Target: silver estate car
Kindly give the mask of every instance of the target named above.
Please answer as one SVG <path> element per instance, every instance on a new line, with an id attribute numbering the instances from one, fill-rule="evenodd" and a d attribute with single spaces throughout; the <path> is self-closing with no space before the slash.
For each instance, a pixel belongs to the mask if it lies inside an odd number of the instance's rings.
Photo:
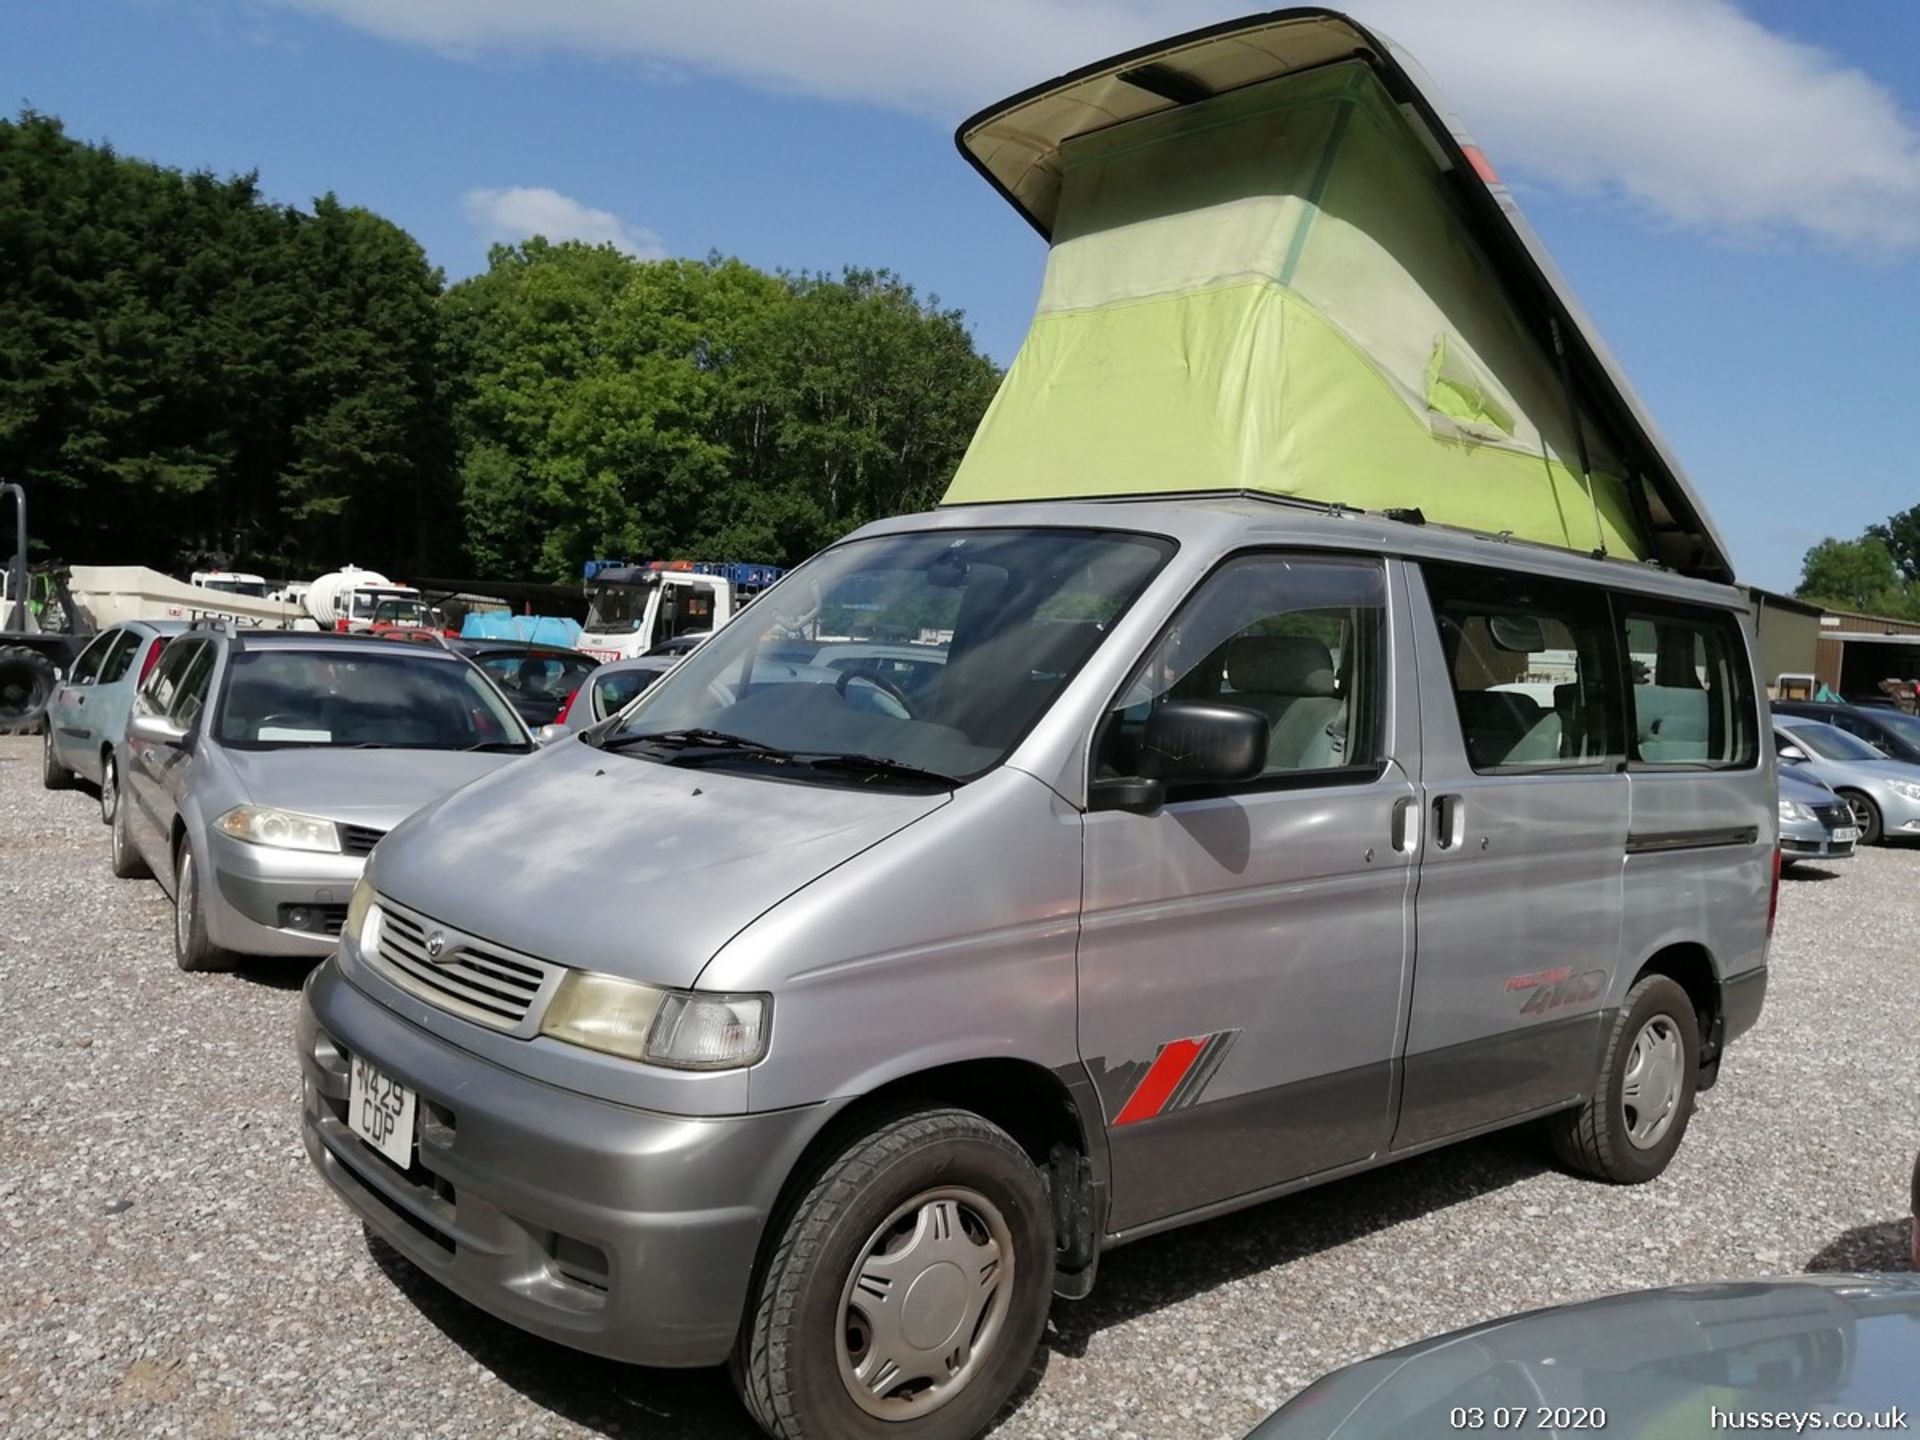
<path id="1" fill-rule="evenodd" d="M 175 900 L 175 960 L 186 970 L 230 969 L 240 955 L 321 956 L 333 948 L 366 857 L 385 833 L 415 810 L 533 750 L 530 731 L 492 683 L 468 661 L 440 650 L 363 637 L 198 625 L 172 641 L 136 696 L 124 743 L 124 791 L 112 821 L 112 869 L 123 879 L 153 873 Z"/>
<path id="2" fill-rule="evenodd" d="M 1776 714 L 1772 716 L 1776 749 L 1781 763 L 1806 774 L 1834 790 L 1852 808 L 1860 843 L 1869 845 L 1896 838 L 1920 839 L 1920 767 L 1894 760 L 1861 739 L 1824 722 L 1794 715 Z"/>
<path id="3" fill-rule="evenodd" d="M 1779 838 L 1783 867 L 1807 860 L 1831 861 L 1852 858 L 1859 834 L 1852 808 L 1825 785 L 1795 767 L 1789 766 L 1778 771 L 1779 801 L 1778 808 Z"/>
<path id="4" fill-rule="evenodd" d="M 135 620 L 116 625 L 100 633 L 78 657 L 52 693 L 44 721 L 43 782 L 48 789 L 68 788 L 77 777 L 98 787 L 102 821 L 111 825 L 120 794 L 120 749 L 136 689 L 153 669 L 168 640 L 187 628 L 187 622 Z"/>
<path id="5" fill-rule="evenodd" d="M 872 524 L 790 573 L 614 720 L 462 790 L 398 827 L 371 858 L 335 953 L 306 983 L 298 1035 L 308 1154 L 363 1221 L 440 1283 L 517 1326 L 586 1351 L 656 1366 L 731 1363 L 749 1408 L 778 1434 L 964 1436 L 984 1428 L 1025 1372 L 1055 1295 L 1085 1295 L 1108 1248 L 1499 1127 L 1542 1119 L 1565 1165 L 1615 1184 L 1651 1180 L 1669 1163 L 1725 1050 L 1761 1013 L 1777 874 L 1775 782 L 1741 592 L 1674 573 L 1273 498 L 961 506 Z M 944 635 L 924 686 L 776 657 L 866 628 Z"/>

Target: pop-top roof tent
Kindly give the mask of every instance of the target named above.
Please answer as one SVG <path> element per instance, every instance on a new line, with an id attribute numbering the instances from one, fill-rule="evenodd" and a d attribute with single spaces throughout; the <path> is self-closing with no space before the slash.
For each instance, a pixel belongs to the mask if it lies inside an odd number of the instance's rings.
<path id="1" fill-rule="evenodd" d="M 1207 28 L 1075 71 L 980 112 L 956 133 L 962 152 L 1051 244 L 1036 319 L 946 495 L 945 503 L 1243 489 L 1377 510 L 1419 510 L 1424 519 L 1731 580 L 1732 562 L 1703 507 L 1507 191 L 1411 57 L 1342 14 L 1297 8 Z"/>

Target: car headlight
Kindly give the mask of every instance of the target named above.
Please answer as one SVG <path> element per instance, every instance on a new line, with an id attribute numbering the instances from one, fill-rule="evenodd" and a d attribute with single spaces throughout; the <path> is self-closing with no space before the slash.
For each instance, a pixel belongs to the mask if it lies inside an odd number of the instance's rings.
<path id="1" fill-rule="evenodd" d="M 1920 802 L 1920 783 L 1896 780 L 1888 782 L 1890 789 L 1902 797 L 1911 801 Z"/>
<path id="2" fill-rule="evenodd" d="M 353 939 L 358 950 L 363 955 L 377 954 L 384 916 L 371 881 L 364 874 L 351 894 L 342 934 Z"/>
<path id="3" fill-rule="evenodd" d="M 1810 808 L 1792 800 L 1780 799 L 1778 806 L 1778 817 L 1781 822 L 1810 821 L 1817 819 Z"/>
<path id="4" fill-rule="evenodd" d="M 341 846 L 338 826 L 330 820 L 270 807 L 242 805 L 230 810 L 213 822 L 214 828 L 231 837 L 257 845 L 314 852 L 339 853 Z"/>
<path id="5" fill-rule="evenodd" d="M 751 1066 L 766 1054 L 772 997 L 667 989 L 577 969 L 566 973 L 548 1005 L 541 1024 L 541 1034 L 600 1052 L 672 1068 L 696 1070 L 719 1070 Z"/>

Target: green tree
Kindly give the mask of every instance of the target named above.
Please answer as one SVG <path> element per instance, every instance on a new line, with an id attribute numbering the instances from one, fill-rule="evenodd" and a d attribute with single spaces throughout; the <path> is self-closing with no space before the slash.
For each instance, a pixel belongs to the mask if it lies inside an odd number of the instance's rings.
<path id="1" fill-rule="evenodd" d="M 1871 533 L 1855 541 L 1826 538 L 1808 551 L 1803 564 L 1803 576 L 1796 593 L 1801 597 L 1841 609 L 1901 617 L 1917 610 L 1885 541 Z"/>
<path id="2" fill-rule="evenodd" d="M 1905 584 L 1909 587 L 1920 586 L 1920 504 L 1888 518 L 1886 522 L 1869 526 L 1866 533 L 1884 543 Z"/>

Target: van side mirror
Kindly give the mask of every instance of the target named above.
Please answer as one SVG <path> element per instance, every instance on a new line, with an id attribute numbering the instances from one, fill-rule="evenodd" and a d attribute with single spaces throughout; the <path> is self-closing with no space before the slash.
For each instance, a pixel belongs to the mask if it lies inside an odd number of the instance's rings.
<path id="1" fill-rule="evenodd" d="M 1090 809 L 1148 812 L 1163 804 L 1168 784 L 1226 784 L 1254 778 L 1265 769 L 1270 726 L 1266 717 L 1255 710 L 1211 701 L 1172 701 L 1158 707 L 1148 719 L 1143 733 L 1137 776 L 1097 780 L 1090 788 Z"/>
<path id="2" fill-rule="evenodd" d="M 1777 759 L 1789 763 L 1805 763 L 1809 758 L 1807 752 L 1797 746 L 1791 745 L 1781 746 L 1777 753 Z"/>
<path id="3" fill-rule="evenodd" d="M 185 742 L 187 732 L 164 717 L 156 715 L 139 715 L 129 719 L 129 734 L 153 743 L 177 749 Z"/>

